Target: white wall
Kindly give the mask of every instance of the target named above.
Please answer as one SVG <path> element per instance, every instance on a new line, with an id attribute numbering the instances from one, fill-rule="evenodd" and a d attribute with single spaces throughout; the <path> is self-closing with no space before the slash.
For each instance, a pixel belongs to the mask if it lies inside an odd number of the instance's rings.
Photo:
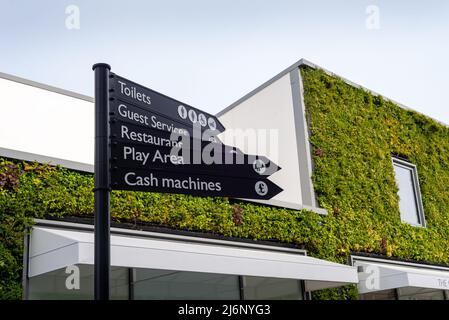
<path id="1" fill-rule="evenodd" d="M 10 149 L 88 164 L 93 164 L 94 158 L 94 104 L 88 101 L 54 92 L 11 80 L 0 78 L 0 148 Z"/>
<path id="2" fill-rule="evenodd" d="M 91 98 L 53 88 L 49 90 L 43 89 L 41 85 L 22 79 L 17 80 L 13 77 L 0 74 L 0 151 L 12 150 L 35 154 L 43 157 L 32 156 L 22 159 L 43 161 L 47 158 L 53 158 L 56 163 L 70 168 L 88 171 L 92 171 L 94 159 L 94 105 Z M 321 213 L 326 213 L 321 209 L 303 205 L 301 193 L 300 164 L 298 157 L 298 144 L 290 76 L 288 73 L 218 117 L 227 130 L 219 136 L 226 144 L 235 145 L 246 153 L 264 155 L 283 168 L 268 178 L 285 190 L 268 201 L 259 202 L 298 209 L 305 207 Z M 262 150 L 255 144 L 249 145 L 228 134 L 234 129 L 272 130 L 277 130 L 278 138 L 276 145 L 271 144 L 269 149 Z M 11 156 L 7 154 L 0 154 L 4 156 Z"/>
<path id="3" fill-rule="evenodd" d="M 268 178 L 285 190 L 269 201 L 260 201 L 265 203 L 274 204 L 279 201 L 291 203 L 295 207 L 302 204 L 301 193 L 296 131 L 293 108 L 293 99 L 289 73 L 287 74 L 255 94 L 232 109 L 218 117 L 227 130 L 239 128 L 244 129 L 278 129 L 278 154 L 277 159 L 272 159 L 269 154 L 257 150 L 254 145 L 250 147 L 244 143 L 236 143 L 236 146 L 246 153 L 265 155 L 276 162 L 282 169 Z M 231 145 L 239 140 L 227 134 L 221 134 L 220 137 L 224 143 Z"/>

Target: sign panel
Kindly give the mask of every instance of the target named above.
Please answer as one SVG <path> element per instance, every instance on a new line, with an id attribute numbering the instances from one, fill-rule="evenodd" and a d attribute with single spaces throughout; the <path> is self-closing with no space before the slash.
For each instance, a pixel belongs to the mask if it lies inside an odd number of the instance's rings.
<path id="1" fill-rule="evenodd" d="M 269 162 L 267 158 L 243 154 L 239 149 L 223 145 L 216 137 L 217 133 L 223 132 L 225 128 L 216 117 L 121 77 L 110 72 L 110 66 L 103 63 L 93 65 L 95 73 L 95 142 L 94 181 L 95 253 L 94 284 L 96 300 L 108 300 L 110 295 L 110 189 L 150 192 L 187 194 L 197 196 L 209 196 L 266 200 L 284 191 L 266 178 L 281 168 Z"/>
<path id="2" fill-rule="evenodd" d="M 173 148 L 161 146 L 148 146 L 118 142 L 112 145 L 111 153 L 112 159 L 112 168 L 116 167 L 132 169 L 159 169 L 168 170 L 174 172 L 189 172 L 220 176 L 225 176 L 262 178 L 266 178 L 280 169 L 277 165 L 273 163 L 266 157 L 234 153 L 230 151 L 224 154 L 221 149 L 219 152 L 214 152 L 214 148 L 206 148 L 209 146 L 217 146 L 210 143 L 202 150 L 196 150 L 189 148 Z"/>
<path id="3" fill-rule="evenodd" d="M 153 169 L 145 170 L 119 168 L 115 170 L 111 170 L 111 183 L 113 189 L 166 193 L 176 193 L 203 196 L 237 197 L 253 199 L 269 199 L 281 192 L 283 190 L 267 179 L 261 179 L 241 178 L 221 176 L 210 176 L 201 174 L 174 172 Z"/>
<path id="4" fill-rule="evenodd" d="M 146 128 L 176 133 L 192 137 L 196 136 L 200 139 L 202 136 L 207 137 L 207 140 L 212 141 L 218 141 L 215 137 L 219 132 L 216 130 L 211 130 L 204 134 L 204 131 L 199 123 L 191 124 L 186 124 L 175 119 L 172 119 L 160 114 L 151 111 L 151 109 L 139 107 L 127 102 L 123 102 L 119 100 L 115 100 L 110 103 L 111 118 L 125 122 L 145 127 Z"/>
<path id="5" fill-rule="evenodd" d="M 111 73 L 110 84 L 112 91 L 110 95 L 113 98 L 123 102 L 128 102 L 140 107 L 151 109 L 151 111 L 188 125 L 199 124 L 203 130 L 209 130 L 223 132 L 225 129 L 219 120 L 214 116 L 179 101 L 171 98 L 119 76 Z"/>
<path id="6" fill-rule="evenodd" d="M 201 196 L 221 196 L 265 200 L 277 195 L 283 190 L 266 178 L 281 169 L 265 157 L 245 154 L 237 148 L 222 144 L 215 135 L 226 130 L 216 117 L 147 88 L 112 73 L 110 79 L 109 125 L 110 129 L 110 166 L 111 188 L 117 190 L 127 190 L 168 193 L 177 193 Z"/>
<path id="7" fill-rule="evenodd" d="M 111 119 L 110 128 L 112 145 L 118 141 L 128 143 L 152 146 L 160 146 L 182 148 L 191 148 L 197 150 L 202 150 L 207 146 L 211 145 L 216 149 L 220 149 L 222 153 L 229 152 L 235 152 L 239 154 L 243 154 L 240 149 L 222 144 L 220 141 L 216 143 L 212 141 L 200 140 L 201 135 L 197 138 L 177 132 L 171 132 L 149 128 L 114 119 Z"/>

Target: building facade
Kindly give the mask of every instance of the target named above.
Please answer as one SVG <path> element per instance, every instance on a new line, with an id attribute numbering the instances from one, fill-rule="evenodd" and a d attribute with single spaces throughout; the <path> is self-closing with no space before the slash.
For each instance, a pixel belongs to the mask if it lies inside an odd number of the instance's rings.
<path id="1" fill-rule="evenodd" d="M 111 295 L 113 299 L 449 299 L 449 193 L 446 187 L 449 181 L 449 130 L 447 126 L 385 98 L 304 60 L 300 60 L 217 115 L 231 135 L 219 136 L 225 143 L 235 145 L 245 152 L 273 157 L 273 150 L 260 148 L 250 139 L 241 139 L 243 132 L 275 131 L 276 162 L 282 169 L 269 178 L 285 190 L 272 200 L 260 202 L 223 198 L 205 198 L 176 195 L 118 191 L 112 192 L 111 209 L 113 225 L 111 241 Z M 3 74 L 0 78 L 0 91 L 5 103 L 0 106 L 4 121 L 0 130 L 0 221 L 3 240 L 0 245 L 0 297 L 34 299 L 89 299 L 93 297 L 93 102 L 91 98 Z M 50 113 L 52 119 L 62 119 L 56 123 L 45 121 Z"/>

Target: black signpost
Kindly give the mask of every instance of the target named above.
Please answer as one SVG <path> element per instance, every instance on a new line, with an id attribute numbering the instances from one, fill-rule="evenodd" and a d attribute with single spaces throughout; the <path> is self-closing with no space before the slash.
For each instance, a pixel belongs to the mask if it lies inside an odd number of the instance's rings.
<path id="1" fill-rule="evenodd" d="M 110 252 L 110 190 L 119 190 L 187 194 L 197 196 L 212 196 L 267 200 L 282 192 L 282 189 L 267 178 L 281 168 L 263 156 L 245 154 L 238 148 L 222 144 L 216 136 L 226 130 L 220 121 L 214 116 L 112 73 L 109 65 L 101 63 L 93 66 L 95 73 L 95 184 L 94 188 L 95 200 L 95 300 L 109 300 Z"/>
<path id="2" fill-rule="evenodd" d="M 95 73 L 95 132 L 94 177 L 94 246 L 94 290 L 95 300 L 109 300 L 110 255 L 110 184 L 109 165 L 110 159 L 109 134 L 109 76 L 110 66 L 104 63 L 94 64 L 93 69 Z"/>

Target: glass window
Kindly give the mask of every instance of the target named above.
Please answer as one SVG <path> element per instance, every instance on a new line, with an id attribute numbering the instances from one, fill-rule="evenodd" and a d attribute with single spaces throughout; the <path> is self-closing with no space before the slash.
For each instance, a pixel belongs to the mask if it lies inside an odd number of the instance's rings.
<path id="1" fill-rule="evenodd" d="M 74 272 L 66 273 L 66 268 L 59 269 L 54 271 L 30 278 L 28 284 L 29 299 L 48 300 L 46 299 L 59 300 L 92 300 L 94 297 L 94 278 L 93 274 L 94 270 L 92 265 L 77 265 L 79 272 L 79 288 L 72 286 L 75 284 L 70 277 L 76 276 Z M 128 281 L 128 268 L 111 267 L 111 299 L 128 299 L 129 290 Z M 70 283 L 68 288 L 66 282 Z"/>
<path id="2" fill-rule="evenodd" d="M 403 287 L 405 288 L 392 289 L 373 292 L 372 293 L 360 294 L 360 300 L 417 300 L 445 300 L 446 296 L 444 290 L 433 289 L 412 287 Z"/>
<path id="3" fill-rule="evenodd" d="M 207 273 L 150 269 L 132 269 L 117 267 L 111 267 L 111 299 L 157 300 L 161 299 L 184 300 L 238 300 L 242 298 L 248 300 L 303 300 L 303 289 L 300 280 L 243 276 Z M 66 284 L 71 274 L 66 273 L 66 268 L 59 269 L 48 273 L 30 278 L 28 284 L 28 299 L 37 300 L 92 300 L 94 296 L 94 277 L 92 265 L 78 265 L 79 273 L 79 288 L 68 288 Z"/>
<path id="4" fill-rule="evenodd" d="M 440 290 L 424 288 L 406 287 L 404 288 L 399 288 L 398 291 L 398 299 L 401 300 L 445 300 L 445 295 L 444 290 Z"/>
<path id="5" fill-rule="evenodd" d="M 302 291 L 301 282 L 297 280 L 291 279 L 269 278 L 261 277 L 245 276 L 243 279 L 243 284 L 244 300 L 258 300 L 262 299 L 271 300 L 302 300 Z"/>
<path id="6" fill-rule="evenodd" d="M 424 226 L 424 217 L 421 200 L 416 168 L 414 165 L 399 159 L 393 158 L 393 163 L 397 185 L 399 190 L 398 192 L 399 200 L 400 213 L 402 221 L 414 225 L 419 225 Z"/>
<path id="7" fill-rule="evenodd" d="M 240 299 L 239 279 L 238 276 L 232 275 L 205 273 L 193 272 L 147 269 L 134 269 L 133 295 L 135 300 L 160 299 L 186 300 L 195 299 L 206 299 L 219 300 L 223 299 L 232 300 L 236 300 Z"/>
<path id="8" fill-rule="evenodd" d="M 360 300 L 396 300 L 397 298 L 396 290 L 394 289 L 391 289 L 387 290 L 382 290 L 369 293 L 361 294 L 359 295 Z"/>

